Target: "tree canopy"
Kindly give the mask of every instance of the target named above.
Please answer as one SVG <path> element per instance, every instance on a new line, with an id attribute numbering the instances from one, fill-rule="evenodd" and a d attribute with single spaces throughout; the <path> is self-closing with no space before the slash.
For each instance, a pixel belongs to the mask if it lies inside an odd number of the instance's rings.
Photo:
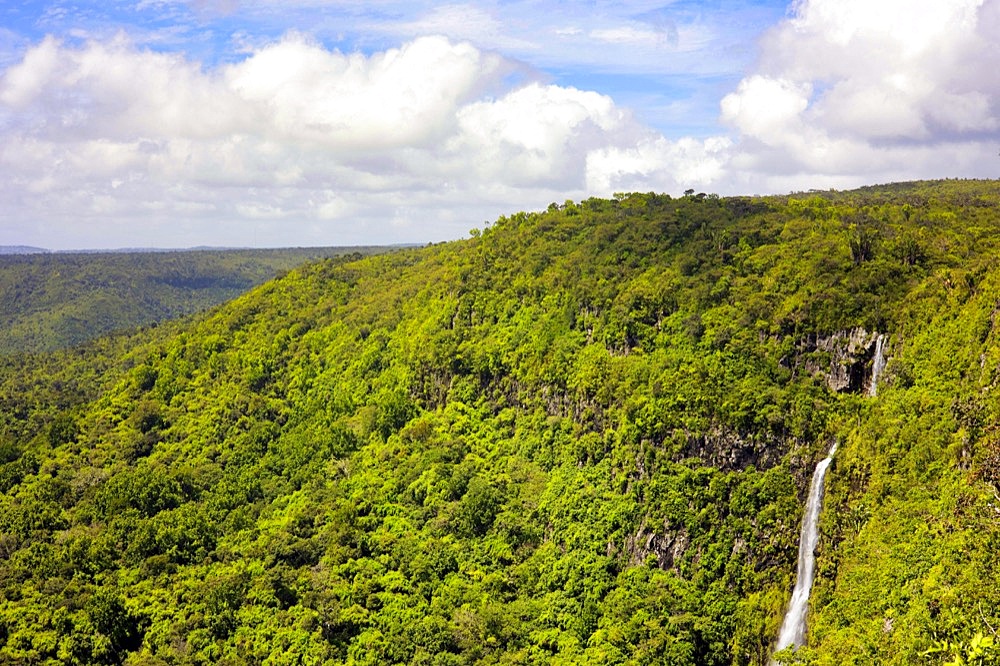
<path id="1" fill-rule="evenodd" d="M 937 181 L 775 197 L 627 194 L 506 215 L 466 240 L 360 258 L 338 257 L 307 263 L 204 315 L 50 354 L 0 356 L 0 661 L 12 663 L 675 664 L 766 664 L 792 587 L 802 505 L 812 469 L 834 439 L 842 443 L 828 477 L 808 646 L 786 659 L 805 664 L 991 663 L 1000 615 L 1000 446 L 997 421 L 1000 182 Z M 885 335 L 888 362 L 875 397 L 866 395 L 876 334 Z"/>

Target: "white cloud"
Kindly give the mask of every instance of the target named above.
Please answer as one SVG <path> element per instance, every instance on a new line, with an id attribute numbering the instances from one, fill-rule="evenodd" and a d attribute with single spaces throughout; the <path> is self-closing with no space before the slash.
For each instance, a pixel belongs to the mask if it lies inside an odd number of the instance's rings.
<path id="1" fill-rule="evenodd" d="M 743 134 L 756 139 L 767 145 L 780 145 L 786 143 L 800 124 L 800 116 L 807 109 L 813 87 L 808 83 L 800 83 L 784 79 L 755 75 L 741 81 L 736 91 L 722 99 L 721 106 L 723 119 L 739 128 Z"/>
<path id="2" fill-rule="evenodd" d="M 530 39 L 526 39 L 509 30 L 509 26 L 502 21 L 495 12 L 473 4 L 452 4 L 432 7 L 429 12 L 413 20 L 383 24 L 381 29 L 404 34 L 421 36 L 428 35 L 442 35 L 453 39 L 468 40 L 478 45 L 509 50 L 537 50 L 540 46 Z"/>
<path id="3" fill-rule="evenodd" d="M 625 26 L 623 27 L 596 29 L 590 32 L 590 37 L 602 42 L 620 44 L 637 44 L 656 45 L 661 44 L 665 45 L 669 42 L 665 33 L 634 26 Z"/>
<path id="4" fill-rule="evenodd" d="M 542 74 L 514 58 L 537 52 L 541 62 L 599 66 L 606 73 L 631 63 L 654 63 L 659 72 L 717 71 L 724 54 L 704 55 L 721 37 L 699 19 L 647 7 L 583 16 L 560 5 L 545 17 L 529 3 L 426 5 L 402 13 L 398 2 L 386 2 L 382 9 L 401 18 L 380 25 L 380 35 L 409 34 L 402 45 L 370 53 L 341 53 L 300 32 L 267 43 L 226 32 L 247 49 L 240 61 L 207 66 L 176 52 L 143 48 L 121 34 L 82 43 L 45 38 L 0 66 L 0 197 L 5 204 L 6 229 L 20 223 L 23 235 L 12 241 L 38 245 L 95 246 L 106 236 L 121 245 L 243 244 L 250 235 L 260 244 L 416 241 L 455 237 L 486 220 L 519 208 L 626 190 L 678 192 L 687 188 L 724 193 L 776 192 L 921 177 L 995 176 L 1000 121 L 1000 0 L 800 0 L 789 17 L 762 36 L 758 63 L 721 99 L 719 136 L 668 140 L 606 94 L 548 83 Z M 341 2 L 335 8 L 371 20 L 370 9 Z M 276 12 L 280 5 L 264 1 L 254 7 Z M 176 3 L 160 2 L 156 8 L 172 12 Z"/>
<path id="5" fill-rule="evenodd" d="M 660 136 L 648 135 L 630 147 L 613 146 L 601 148 L 588 154 L 587 165 L 588 189 L 601 192 L 616 191 L 670 191 L 675 193 L 690 188 L 709 190 L 720 183 L 725 175 L 732 147 L 731 141 L 723 137 L 717 137 L 702 141 L 687 138 L 676 142 L 669 141 Z"/>
<path id="6" fill-rule="evenodd" d="M 524 187 L 546 186 L 579 192 L 584 184 L 584 160 L 588 152 L 613 140 L 629 127 L 628 117 L 606 96 L 569 88 L 533 84 L 510 92 L 499 100 L 475 102 L 458 111 L 459 130 L 446 145 L 448 160 L 456 176 L 471 166 L 479 178 L 487 181 L 499 179 Z"/>
<path id="7" fill-rule="evenodd" d="M 708 26 L 696 23 L 686 24 L 679 27 L 673 23 L 664 23 L 634 22 L 629 24 L 612 27 L 593 28 L 588 34 L 588 38 L 605 44 L 644 48 L 648 54 L 659 51 L 661 56 L 668 52 L 674 55 L 696 53 L 705 60 L 712 59 L 708 52 L 713 41 L 717 41 L 722 37 L 716 31 Z"/>
<path id="8" fill-rule="evenodd" d="M 552 29 L 552 33 L 560 37 L 575 37 L 583 34 L 583 30 L 576 26 L 568 26 L 566 27 L 559 27 Z"/>
<path id="9" fill-rule="evenodd" d="M 59 48 L 55 39 L 47 38 L 38 46 L 29 50 L 21 63 L 11 67 L 4 73 L 3 86 L 0 90 L 0 102 L 12 107 L 22 107 L 36 97 L 43 91 L 46 82 L 53 74 L 59 65 Z"/>
<path id="10" fill-rule="evenodd" d="M 454 44 L 443 38 L 422 38 L 401 47 L 368 57 L 357 54 L 347 56 L 328 51 L 295 35 L 264 49 L 224 73 L 229 88 L 243 99 L 270 114 L 271 130 L 277 130 L 282 138 L 322 143 L 334 148 L 393 148 L 420 145 L 440 139 L 454 122 L 452 110 L 480 93 L 484 84 L 493 83 L 506 71 L 499 56 L 484 54 L 468 44 Z"/>
<path id="11" fill-rule="evenodd" d="M 13 218 L 53 218 L 80 232 L 117 224 L 118 238 L 127 224 L 142 224 L 147 239 L 124 240 L 122 244 L 166 243 L 184 228 L 178 217 L 232 233 L 222 220 L 245 220 L 264 243 L 399 241 L 451 237 L 511 209 L 537 207 L 553 200 L 607 193 L 624 182 L 641 182 L 645 189 L 664 189 L 692 177 L 713 179 L 716 169 L 695 166 L 699 154 L 712 166 L 718 151 L 689 141 L 675 145 L 641 124 L 604 94 L 535 82 L 512 87 L 505 77 L 520 65 L 498 55 L 440 37 L 424 37 L 370 56 L 331 51 L 301 35 L 291 34 L 236 63 L 208 70 L 179 56 L 138 49 L 123 37 L 74 48 L 46 38 L 0 77 L 0 108 L 9 121 L 0 129 L 0 168 L 17 176 L 0 184 L 0 193 Z M 239 243 L 214 237 L 196 242 Z"/>
<path id="12" fill-rule="evenodd" d="M 760 12 L 744 7 L 693 12 L 667 2 L 642 0 L 582 6 L 578 3 L 540 3 L 533 0 L 515 0 L 504 2 L 474 1 L 443 5 L 391 2 L 386 3 L 399 18 L 388 20 L 376 13 L 366 21 L 359 19 L 368 34 L 386 34 L 405 39 L 426 35 L 444 35 L 456 40 L 468 40 L 480 48 L 496 49 L 543 69 L 608 72 L 650 75 L 705 73 L 735 75 L 745 61 L 744 48 L 733 51 L 732 44 L 751 44 L 754 29 L 759 30 Z M 737 16 L 729 26 L 718 19 L 729 11 Z"/>
<path id="13" fill-rule="evenodd" d="M 795 13 L 762 38 L 760 65 L 721 102 L 721 119 L 739 133 L 740 147 L 732 167 L 751 173 L 734 174 L 734 180 L 768 182 L 771 175 L 792 174 L 812 175 L 816 180 L 840 180 L 858 184 L 881 178 L 897 180 L 917 177 L 994 176 L 994 163 L 981 158 L 995 152 L 1000 124 L 1000 80 L 995 63 L 1000 61 L 1000 1 L 990 0 L 804 0 L 795 4 Z"/>

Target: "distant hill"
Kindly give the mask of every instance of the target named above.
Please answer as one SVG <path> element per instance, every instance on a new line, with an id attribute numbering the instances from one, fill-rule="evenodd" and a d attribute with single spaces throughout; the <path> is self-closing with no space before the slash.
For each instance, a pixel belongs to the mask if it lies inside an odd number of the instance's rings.
<path id="1" fill-rule="evenodd" d="M 388 248 L 362 247 L 157 251 L 123 251 L 55 253 L 36 248 L 7 246 L 0 256 L 0 354 L 53 350 L 74 345 L 109 332 L 147 325 L 206 309 L 233 298 L 279 274 L 309 260 L 352 254 L 360 256 L 382 251 Z"/>
<path id="2" fill-rule="evenodd" d="M 34 254 L 49 253 L 47 249 L 30 246 L 17 245 L 15 246 L 0 246 L 0 255 L 15 255 Z"/>

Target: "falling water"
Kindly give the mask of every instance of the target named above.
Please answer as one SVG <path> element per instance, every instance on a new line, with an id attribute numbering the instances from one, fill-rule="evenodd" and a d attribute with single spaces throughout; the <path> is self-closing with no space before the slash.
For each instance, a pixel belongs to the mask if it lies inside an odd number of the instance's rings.
<path id="1" fill-rule="evenodd" d="M 884 354 L 884 335 L 879 334 L 876 340 L 876 346 L 873 361 L 871 379 L 868 395 L 874 397 L 877 391 L 877 385 L 879 377 L 886 365 L 886 360 Z"/>
<path id="2" fill-rule="evenodd" d="M 809 495 L 802 521 L 798 558 L 797 577 L 790 604 L 784 619 L 776 646 L 776 651 L 791 646 L 799 647 L 805 644 L 806 622 L 806 615 L 809 597 L 814 578 L 815 566 L 815 550 L 818 540 L 818 521 L 822 505 L 825 475 L 837 448 L 835 441 L 827 457 L 817 464 L 811 481 Z"/>

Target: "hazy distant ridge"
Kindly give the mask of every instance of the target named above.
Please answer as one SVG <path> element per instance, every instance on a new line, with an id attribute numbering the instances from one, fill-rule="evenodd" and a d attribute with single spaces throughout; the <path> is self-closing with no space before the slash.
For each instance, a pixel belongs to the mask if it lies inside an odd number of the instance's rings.
<path id="1" fill-rule="evenodd" d="M 278 249 L 118 250 L 55 252 L 32 247 L 15 253 L 8 246 L 0 258 L 0 355 L 15 352 L 52 350 L 74 345 L 113 331 L 155 323 L 215 306 L 307 261 L 334 256 L 371 254 L 386 249 L 370 247 L 293 248 Z"/>
<path id="2" fill-rule="evenodd" d="M 50 251 L 46 249 L 30 246 L 17 245 L 13 246 L 0 246 L 0 255 L 38 254 L 49 253 Z"/>

